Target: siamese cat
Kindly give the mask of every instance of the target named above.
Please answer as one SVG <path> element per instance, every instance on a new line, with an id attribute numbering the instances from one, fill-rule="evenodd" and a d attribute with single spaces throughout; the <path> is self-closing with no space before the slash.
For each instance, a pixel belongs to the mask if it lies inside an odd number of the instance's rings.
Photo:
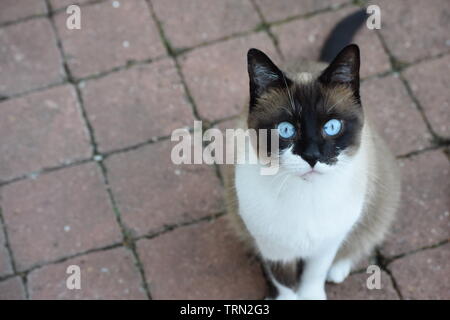
<path id="1" fill-rule="evenodd" d="M 228 216 L 239 235 L 261 259 L 267 277 L 272 286 L 268 298 L 283 299 L 327 299 L 324 287 L 326 281 L 337 283 L 343 282 L 356 264 L 382 242 L 393 220 L 399 202 L 400 190 L 400 180 L 395 159 L 365 113 L 359 92 L 360 51 L 357 45 L 352 44 L 343 48 L 329 64 L 296 61 L 290 68 L 279 69 L 267 55 L 256 49 L 250 49 L 247 54 L 250 89 L 250 101 L 238 124 L 239 129 L 277 129 L 280 149 L 268 151 L 279 160 L 279 171 L 274 175 L 261 175 L 260 164 L 238 164 L 223 167 L 227 196 Z M 246 152 L 256 153 L 261 141 L 256 141 Z"/>

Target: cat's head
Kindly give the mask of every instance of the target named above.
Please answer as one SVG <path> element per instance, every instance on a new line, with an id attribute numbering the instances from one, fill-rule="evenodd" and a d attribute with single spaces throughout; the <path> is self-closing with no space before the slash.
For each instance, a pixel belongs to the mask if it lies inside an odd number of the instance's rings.
<path id="1" fill-rule="evenodd" d="M 256 49 L 250 49 L 248 53 L 248 70 L 250 78 L 250 102 L 248 120 L 248 127 L 254 129 L 277 129 L 279 134 L 279 150 L 267 150 L 270 154 L 279 156 L 281 169 L 289 170 L 298 175 L 304 177 L 325 173 L 338 167 L 356 154 L 359 149 L 363 124 L 363 111 L 361 105 L 359 91 L 359 70 L 360 62 L 359 49 L 357 45 L 349 45 L 342 50 L 325 70 L 316 77 L 290 77 L 281 70 L 262 52 Z M 270 140 L 265 145 L 270 146 Z"/>

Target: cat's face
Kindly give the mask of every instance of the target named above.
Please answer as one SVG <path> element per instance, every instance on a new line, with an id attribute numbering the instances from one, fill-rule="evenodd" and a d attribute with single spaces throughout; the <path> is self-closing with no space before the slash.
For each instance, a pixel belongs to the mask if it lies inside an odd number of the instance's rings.
<path id="1" fill-rule="evenodd" d="M 279 150 L 268 150 L 273 156 L 279 155 L 281 169 L 286 169 L 304 178 L 319 174 L 323 174 L 340 166 L 353 156 L 359 148 L 363 121 L 363 114 L 359 94 L 359 48 L 355 45 L 350 45 L 342 50 L 328 68 L 316 79 L 290 79 L 280 70 L 273 63 L 264 53 L 255 49 L 251 49 L 248 54 L 248 66 L 250 78 L 250 104 L 248 120 L 248 127 L 254 129 L 277 129 L 279 134 Z M 266 145 L 270 147 L 270 136 Z"/>

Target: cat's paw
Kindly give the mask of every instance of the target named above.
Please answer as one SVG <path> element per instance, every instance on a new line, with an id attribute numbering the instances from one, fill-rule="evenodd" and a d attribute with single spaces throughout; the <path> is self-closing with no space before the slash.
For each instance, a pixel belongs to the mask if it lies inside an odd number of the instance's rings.
<path id="1" fill-rule="evenodd" d="M 292 292 L 293 293 L 286 293 L 280 294 L 274 299 L 277 300 L 297 300 L 298 298 L 296 294 Z"/>
<path id="2" fill-rule="evenodd" d="M 300 300 L 325 300 L 327 299 L 325 291 L 322 287 L 321 289 L 307 290 L 301 290 L 297 295 L 297 299 Z"/>
<path id="3" fill-rule="evenodd" d="M 341 283 L 346 279 L 350 272 L 351 271 L 352 263 L 350 260 L 346 259 L 342 260 L 340 260 L 333 264 L 329 270 L 327 276 L 327 281 L 335 283 Z"/>
<path id="4" fill-rule="evenodd" d="M 279 290 L 278 295 L 273 299 L 276 300 L 296 300 L 298 299 L 296 294 L 293 290 L 286 288 L 278 288 Z"/>

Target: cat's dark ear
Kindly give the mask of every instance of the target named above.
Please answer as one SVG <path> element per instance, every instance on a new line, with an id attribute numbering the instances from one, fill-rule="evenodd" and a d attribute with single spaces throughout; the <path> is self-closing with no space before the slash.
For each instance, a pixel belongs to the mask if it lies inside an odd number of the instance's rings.
<path id="1" fill-rule="evenodd" d="M 250 107 L 254 106 L 258 97 L 259 97 L 268 90 L 272 88 L 289 86 L 291 82 L 276 65 L 272 62 L 268 56 L 261 51 L 256 49 L 250 49 L 247 54 L 248 70 L 250 81 Z"/>
<path id="2" fill-rule="evenodd" d="M 319 77 L 319 81 L 325 85 L 348 85 L 353 91 L 359 100 L 359 80 L 360 58 L 360 52 L 359 47 L 355 44 L 351 44 L 342 49 L 331 63 L 322 73 Z"/>

